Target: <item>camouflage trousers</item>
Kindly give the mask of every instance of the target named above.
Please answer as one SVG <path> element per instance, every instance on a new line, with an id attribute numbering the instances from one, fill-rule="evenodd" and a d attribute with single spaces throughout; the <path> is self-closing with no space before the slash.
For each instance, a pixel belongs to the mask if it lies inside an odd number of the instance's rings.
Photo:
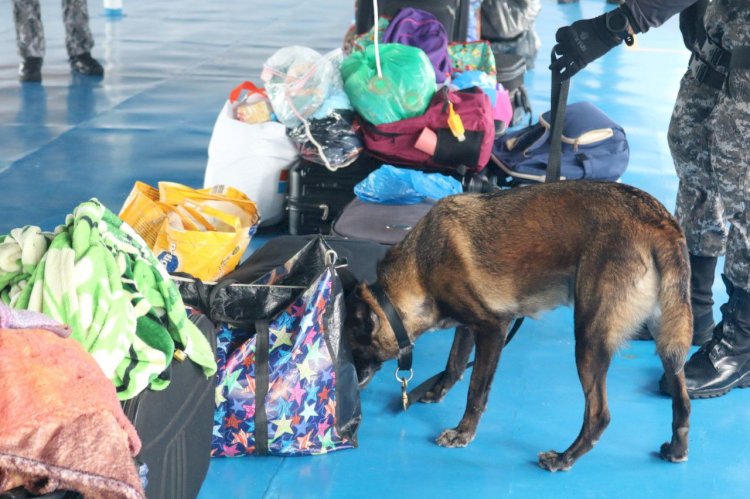
<path id="1" fill-rule="evenodd" d="M 748 213 L 750 188 L 750 69 L 733 69 L 721 90 L 699 83 L 690 70 L 683 77 L 668 131 L 668 141 L 679 179 L 679 186 L 676 205 L 676 216 L 686 235 L 689 251 L 695 255 L 706 256 L 726 255 L 724 273 L 734 285 L 750 291 L 750 222 Z M 709 4 L 704 20 L 708 36 L 728 52 L 739 46 L 750 46 L 750 0 L 714 0 Z M 721 71 L 728 71 L 727 67 L 717 67 Z M 701 54 L 704 60 L 709 60 L 706 54 Z"/>
<path id="2" fill-rule="evenodd" d="M 16 33 L 18 52 L 21 57 L 36 57 L 43 58 L 45 53 L 45 43 L 44 32 L 41 17 L 40 0 L 13 0 L 13 10 Z M 62 0 L 63 19 L 65 27 L 67 53 L 71 57 L 91 51 L 94 44 L 93 38 L 89 27 L 89 19 L 87 5 L 87 0 Z"/>

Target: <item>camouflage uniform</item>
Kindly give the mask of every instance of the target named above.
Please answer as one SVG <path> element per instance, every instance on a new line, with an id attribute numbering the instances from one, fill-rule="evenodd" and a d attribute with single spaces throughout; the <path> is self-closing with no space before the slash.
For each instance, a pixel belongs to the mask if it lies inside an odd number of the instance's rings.
<path id="1" fill-rule="evenodd" d="M 24 58 L 31 57 L 43 58 L 45 51 L 45 42 L 39 0 L 13 0 L 13 10 L 19 56 Z M 66 48 L 69 56 L 71 57 L 90 52 L 94 44 L 93 38 L 89 26 L 89 19 L 87 5 L 87 0 L 62 0 L 63 17 L 66 33 Z"/>
<path id="2" fill-rule="evenodd" d="M 750 224 L 747 208 L 750 189 L 750 69 L 732 69 L 721 91 L 699 82 L 690 69 L 682 79 L 668 134 L 669 144 L 679 178 L 676 215 L 686 234 L 689 251 L 696 255 L 714 257 L 726 253 L 724 273 L 733 284 L 745 290 L 750 290 Z M 707 34 L 716 44 L 729 51 L 740 46 L 750 46 L 750 0 L 713 0 L 707 8 L 704 20 Z M 715 68 L 721 72 L 727 72 L 728 68 L 719 65 Z M 707 60 L 708 54 L 701 52 L 702 57 Z"/>

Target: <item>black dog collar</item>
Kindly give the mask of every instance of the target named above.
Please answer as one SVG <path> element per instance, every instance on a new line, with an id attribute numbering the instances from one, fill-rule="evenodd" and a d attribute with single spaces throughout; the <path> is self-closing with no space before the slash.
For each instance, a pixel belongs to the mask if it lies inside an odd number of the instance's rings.
<path id="1" fill-rule="evenodd" d="M 376 299 L 395 334 L 399 346 L 398 365 L 398 369 L 402 371 L 409 371 L 412 367 L 412 354 L 413 344 L 410 340 L 404 326 L 400 316 L 385 292 L 379 284 L 376 283 L 368 287 Z"/>

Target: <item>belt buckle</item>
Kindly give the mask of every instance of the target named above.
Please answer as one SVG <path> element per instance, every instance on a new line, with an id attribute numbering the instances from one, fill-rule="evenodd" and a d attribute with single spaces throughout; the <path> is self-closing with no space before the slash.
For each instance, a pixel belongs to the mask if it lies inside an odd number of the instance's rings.
<path id="1" fill-rule="evenodd" d="M 693 72 L 694 76 L 698 82 L 703 83 L 705 79 L 706 75 L 708 71 L 708 67 L 706 63 L 705 63 L 699 59 L 696 59 L 696 66 Z"/>
<path id="2" fill-rule="evenodd" d="M 712 46 L 709 50 L 708 55 L 708 59 L 711 65 L 716 69 L 720 65 L 723 55 L 723 50 L 718 47 Z"/>

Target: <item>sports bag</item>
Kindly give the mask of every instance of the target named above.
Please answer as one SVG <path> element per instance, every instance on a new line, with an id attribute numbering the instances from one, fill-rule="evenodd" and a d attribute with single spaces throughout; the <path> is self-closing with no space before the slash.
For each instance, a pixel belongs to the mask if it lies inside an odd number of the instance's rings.
<path id="1" fill-rule="evenodd" d="M 217 350 L 218 380 L 211 455 L 216 458 L 249 455 L 311 455 L 355 447 L 357 430 L 361 417 L 357 379 L 349 347 L 343 336 L 344 298 L 343 288 L 336 268 L 339 263 L 336 254 L 321 237 L 312 240 L 286 262 L 250 283 L 240 283 L 228 278 L 212 286 L 182 277 L 181 292 L 185 300 L 200 309 L 219 325 Z"/>
<path id="2" fill-rule="evenodd" d="M 401 9 L 391 21 L 383 36 L 383 43 L 399 43 L 422 49 L 428 57 L 434 69 L 437 83 L 443 83 L 452 72 L 451 59 L 448 50 L 448 40 L 445 28 L 441 22 L 433 15 L 426 11 L 409 7 Z"/>
<path id="3" fill-rule="evenodd" d="M 361 125 L 365 146 L 371 155 L 386 162 L 402 166 L 429 167 L 462 171 L 481 171 L 489 160 L 494 136 L 493 110 L 489 97 L 476 87 L 452 92 L 446 87 L 442 87 L 433 97 L 424 115 L 376 126 L 366 122 Z M 459 140 L 449 126 L 449 118 L 455 120 L 454 114 L 459 116 L 463 131 L 464 141 Z"/>
<path id="4" fill-rule="evenodd" d="M 568 106 L 565 113 L 562 134 L 561 179 L 586 179 L 617 180 L 626 169 L 629 157 L 629 149 L 624 129 L 592 104 L 587 102 L 578 102 Z M 505 174 L 523 181 L 544 182 L 549 157 L 550 139 L 550 111 L 542 114 L 538 123 L 501 137 L 496 141 L 493 149 L 492 160 Z"/>

